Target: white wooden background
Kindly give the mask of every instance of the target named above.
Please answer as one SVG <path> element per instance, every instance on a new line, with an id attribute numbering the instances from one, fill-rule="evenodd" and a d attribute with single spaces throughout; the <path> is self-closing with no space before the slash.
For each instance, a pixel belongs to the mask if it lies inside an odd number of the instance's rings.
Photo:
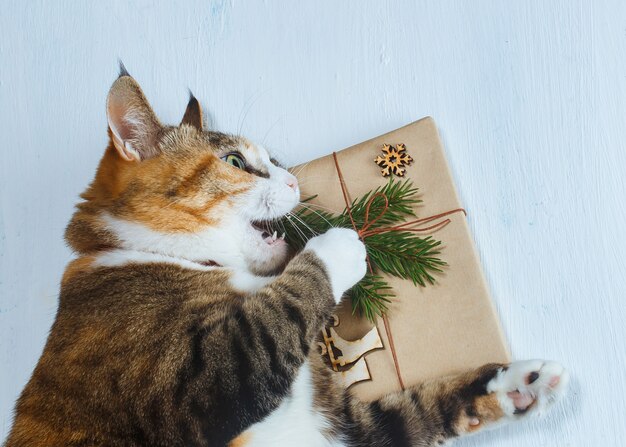
<path id="1" fill-rule="evenodd" d="M 347 1 L 108 1 L 97 2 L 1 0 L 0 15 L 0 441 L 10 428 L 12 405 L 35 365 L 54 315 L 60 276 L 71 255 L 61 237 L 78 195 L 89 182 L 106 143 L 105 95 L 117 72 L 117 57 L 121 57 L 167 123 L 181 119 L 189 86 L 204 103 L 212 123 L 219 129 L 246 134 L 275 150 L 285 161 L 295 164 L 383 133 L 430 114 L 438 123 L 490 285 L 515 358 L 543 357 L 561 360 L 573 373 L 570 396 L 543 420 L 523 423 L 463 441 L 462 446 L 625 446 L 626 416 L 626 262 L 625 209 L 626 135 L 626 2 L 619 0 Z"/>

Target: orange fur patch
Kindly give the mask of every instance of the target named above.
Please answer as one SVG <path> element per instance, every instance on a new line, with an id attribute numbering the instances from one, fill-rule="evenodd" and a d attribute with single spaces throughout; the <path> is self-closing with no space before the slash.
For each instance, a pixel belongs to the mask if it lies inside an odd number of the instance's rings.
<path id="1" fill-rule="evenodd" d="M 80 443 L 87 438 L 86 433 L 79 431 L 74 431 L 64 428 L 54 429 L 49 425 L 38 421 L 34 418 L 25 415 L 17 420 L 13 429 L 14 433 L 12 434 L 13 438 L 22 440 L 25 443 L 19 445 L 36 445 L 42 447 L 56 447 L 62 445 L 70 445 L 76 443 Z"/>
<path id="2" fill-rule="evenodd" d="M 183 232 L 197 232 L 219 220 L 220 205 L 226 205 L 230 197 L 247 192 L 253 185 L 254 177 L 246 172 L 233 170 L 230 166 L 223 164 L 213 152 L 199 151 L 179 157 L 168 155 L 162 155 L 140 162 L 130 162 L 121 159 L 111 146 L 102 160 L 97 177 L 84 197 L 96 201 L 104 211 L 111 206 L 113 214 L 128 220 L 142 223 L 153 230 L 166 233 Z"/>
<path id="3" fill-rule="evenodd" d="M 92 256 L 82 256 L 70 262 L 66 268 L 62 278 L 61 284 L 64 285 L 73 278 L 76 274 L 80 273 L 89 269 L 95 258 Z"/>
<path id="4" fill-rule="evenodd" d="M 495 393 L 482 396 L 476 397 L 474 401 L 474 408 L 478 416 L 476 417 L 471 417 L 463 412 L 459 417 L 455 425 L 457 430 L 461 433 L 467 433 L 474 432 L 482 428 L 487 423 L 495 422 L 505 415 L 501 408 Z M 478 424 L 475 423 L 478 418 Z"/>
<path id="5" fill-rule="evenodd" d="M 244 432 L 228 444 L 228 447 L 243 447 L 249 443 L 250 441 L 252 436 L 250 432 Z"/>
<path id="6" fill-rule="evenodd" d="M 504 416 L 504 412 L 501 407 L 496 395 L 492 393 L 487 395 L 477 397 L 474 403 L 475 408 L 478 413 L 480 418 L 489 421 L 495 421 L 499 419 Z"/>

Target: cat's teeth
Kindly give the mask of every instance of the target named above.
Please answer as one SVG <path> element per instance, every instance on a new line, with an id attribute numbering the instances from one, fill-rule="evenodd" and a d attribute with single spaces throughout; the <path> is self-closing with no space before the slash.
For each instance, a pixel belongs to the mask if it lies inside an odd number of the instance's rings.
<path id="1" fill-rule="evenodd" d="M 282 235 L 280 237 L 281 240 L 284 240 L 285 238 L 285 233 L 282 233 Z"/>
<path id="2" fill-rule="evenodd" d="M 277 239 L 277 231 L 274 231 L 273 236 L 272 234 L 272 239 L 275 240 Z"/>

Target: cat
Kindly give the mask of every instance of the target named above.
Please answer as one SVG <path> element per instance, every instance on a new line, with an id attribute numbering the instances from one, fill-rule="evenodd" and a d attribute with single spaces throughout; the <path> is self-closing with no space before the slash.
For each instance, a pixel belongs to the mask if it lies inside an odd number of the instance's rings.
<path id="1" fill-rule="evenodd" d="M 68 265 L 61 282 L 58 311 L 40 360 L 16 404 L 14 423 L 5 446 L 335 446 L 434 446 L 474 432 L 539 413 L 563 395 L 569 374 L 558 363 L 538 360 L 488 365 L 464 373 L 429 381 L 369 403 L 359 402 L 333 379 L 314 346 L 317 335 L 346 291 L 366 273 L 366 250 L 354 230 L 333 229 L 310 240 L 302 252 L 292 255 L 284 238 L 271 228 L 273 223 L 300 204 L 298 181 L 262 148 L 239 136 L 204 130 L 200 104 L 192 95 L 180 126 L 161 125 L 135 79 L 124 68 L 110 90 L 107 101 L 109 145 L 66 230 L 66 239 L 78 257 Z"/>

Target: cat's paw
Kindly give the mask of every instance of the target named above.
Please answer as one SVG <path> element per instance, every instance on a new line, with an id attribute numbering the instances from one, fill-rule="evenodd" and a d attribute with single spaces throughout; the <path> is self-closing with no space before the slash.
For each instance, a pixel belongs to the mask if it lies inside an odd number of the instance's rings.
<path id="1" fill-rule="evenodd" d="M 312 251 L 321 259 L 325 266 L 329 277 L 334 297 L 337 304 L 341 299 L 343 293 L 362 279 L 366 272 L 366 248 L 354 230 L 340 228 L 332 228 L 325 233 L 309 240 L 305 248 Z"/>
<path id="2" fill-rule="evenodd" d="M 556 362 L 540 360 L 512 362 L 506 369 L 502 369 L 487 385 L 487 391 L 495 394 L 505 415 L 511 419 L 530 414 L 540 414 L 563 395 L 567 387 L 569 376 L 566 370 Z"/>

